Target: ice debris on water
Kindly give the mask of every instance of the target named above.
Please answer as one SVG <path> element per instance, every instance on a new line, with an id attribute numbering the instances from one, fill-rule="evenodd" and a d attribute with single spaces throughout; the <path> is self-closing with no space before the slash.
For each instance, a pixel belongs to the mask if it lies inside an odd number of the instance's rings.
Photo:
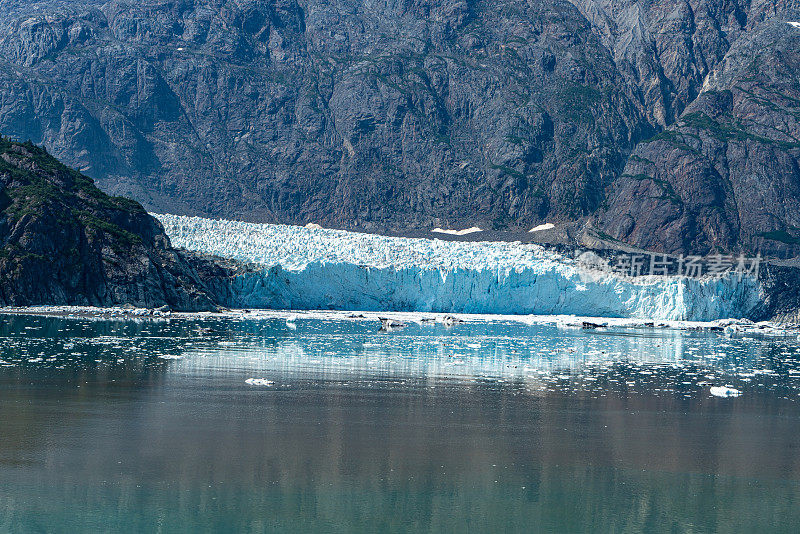
<path id="1" fill-rule="evenodd" d="M 718 402 L 734 403 L 734 390 L 746 397 L 772 395 L 786 402 L 800 402 L 800 346 L 793 335 L 739 335 L 727 337 L 693 329 L 666 331 L 653 330 L 658 322 L 630 319 L 596 319 L 576 317 L 488 316 L 452 316 L 464 322 L 451 330 L 444 328 L 445 314 L 406 312 L 257 311 L 229 310 L 224 314 L 176 314 L 169 322 L 117 317 L 105 320 L 80 315 L 66 320 L 35 317 L 12 319 L 19 326 L 0 339 L 0 370 L 20 366 L 27 374 L 68 368 L 103 373 L 149 369 L 186 376 L 204 369 L 219 369 L 221 363 L 242 373 L 254 393 L 266 393 L 295 379 L 317 379 L 369 385 L 421 380 L 432 387 L 441 379 L 466 384 L 490 382 L 537 396 L 548 391 L 587 394 L 597 397 L 617 394 L 683 398 L 716 396 L 725 392 Z M 409 325 L 398 335 L 377 333 L 380 317 Z M 284 321 L 295 314 L 309 335 L 285 335 Z M 165 365 L 159 356 L 186 355 L 180 366 Z M 586 321 L 607 325 L 605 332 L 580 327 Z M 566 332 L 555 329 L 560 324 L 576 325 L 576 331 Z M 740 321 L 740 326 L 762 331 L 758 323 Z M 617 328 L 635 328 L 623 334 Z M 203 330 L 215 335 L 196 335 Z M 58 337 L 51 337 L 57 325 Z"/>
<path id="2" fill-rule="evenodd" d="M 167 354 L 162 354 L 158 356 L 158 358 L 166 360 L 178 360 L 183 359 L 183 356 L 179 355 Z"/>
<path id="3" fill-rule="evenodd" d="M 567 315 L 703 321 L 745 316 L 760 303 L 759 284 L 750 278 L 694 279 L 671 277 L 644 277 L 635 280 L 609 275 L 588 277 L 574 259 L 533 244 L 501 242 L 464 242 L 392 237 L 325 229 L 308 229 L 296 226 L 261 224 L 170 215 L 154 215 L 162 222 L 174 246 L 263 266 L 263 270 L 241 274 L 232 285 L 243 306 L 252 308 L 393 310 L 452 313 Z"/>
<path id="4" fill-rule="evenodd" d="M 258 378 L 250 378 L 244 381 L 246 384 L 256 386 L 273 386 L 274 382 L 266 379 Z"/>
<path id="5" fill-rule="evenodd" d="M 727 386 L 713 386 L 710 388 L 710 392 L 713 396 L 726 398 L 731 397 L 737 397 L 741 395 L 741 391 L 730 386 L 726 385 Z"/>
<path id="6" fill-rule="evenodd" d="M 381 324 L 381 331 L 392 331 L 392 330 L 404 328 L 408 326 L 406 323 L 389 318 L 383 317 L 379 317 Z"/>

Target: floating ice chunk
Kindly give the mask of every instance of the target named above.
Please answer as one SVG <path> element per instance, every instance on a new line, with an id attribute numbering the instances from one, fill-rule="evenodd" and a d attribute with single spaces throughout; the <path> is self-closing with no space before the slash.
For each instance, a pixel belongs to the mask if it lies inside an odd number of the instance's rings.
<path id="1" fill-rule="evenodd" d="M 564 329 L 581 328 L 583 320 L 574 316 L 568 317 L 558 317 L 555 322 L 556 327 L 560 329 Z"/>
<path id="2" fill-rule="evenodd" d="M 550 229 L 555 228 L 555 225 L 551 223 L 544 223 L 546 224 L 539 225 L 533 228 L 529 231 L 529 233 L 533 233 Z"/>
<path id="3" fill-rule="evenodd" d="M 463 320 L 453 316 L 449 315 L 448 316 L 442 317 L 441 320 L 442 324 L 448 328 L 454 326 L 455 324 L 459 324 L 464 322 Z"/>
<path id="4" fill-rule="evenodd" d="M 244 381 L 246 384 L 254 386 L 266 386 L 268 387 L 274 385 L 274 382 L 266 379 L 258 378 L 250 378 Z"/>
<path id="5" fill-rule="evenodd" d="M 179 360 L 184 358 L 183 356 L 179 355 L 165 354 L 163 354 L 158 356 L 158 358 L 166 360 Z"/>
<path id="6" fill-rule="evenodd" d="M 731 397 L 737 397 L 741 395 L 741 391 L 730 386 L 726 385 L 727 386 L 713 386 L 710 388 L 710 392 L 713 396 L 726 398 Z"/>
<path id="7" fill-rule="evenodd" d="M 390 318 L 379 317 L 381 324 L 381 331 L 391 331 L 395 329 L 406 328 L 407 324 L 401 321 L 394 320 Z"/>
<path id="8" fill-rule="evenodd" d="M 791 21 L 787 21 L 787 24 L 796 28 L 800 28 L 800 22 Z"/>

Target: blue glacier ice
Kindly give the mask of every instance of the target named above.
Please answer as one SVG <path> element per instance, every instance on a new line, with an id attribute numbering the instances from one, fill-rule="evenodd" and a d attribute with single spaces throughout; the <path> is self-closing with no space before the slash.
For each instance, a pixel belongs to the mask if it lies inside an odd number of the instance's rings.
<path id="1" fill-rule="evenodd" d="M 760 302 L 760 284 L 751 278 L 693 279 L 674 277 L 644 277 L 633 279 L 604 274 L 588 276 L 575 260 L 532 244 L 497 242 L 455 242 L 426 239 L 399 238 L 345 231 L 156 214 L 175 247 L 242 261 L 262 267 L 238 277 L 232 285 L 243 307 L 280 309 L 327 309 L 377 311 L 422 311 L 452 313 L 562 315 L 701 321 L 747 316 Z"/>

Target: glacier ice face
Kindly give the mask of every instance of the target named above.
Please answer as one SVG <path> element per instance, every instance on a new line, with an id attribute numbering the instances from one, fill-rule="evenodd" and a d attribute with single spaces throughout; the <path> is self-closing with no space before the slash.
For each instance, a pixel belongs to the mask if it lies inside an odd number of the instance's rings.
<path id="1" fill-rule="evenodd" d="M 645 277 L 634 280 L 608 275 L 587 277 L 574 260 L 536 245 L 504 242 L 452 242 L 429 239 L 398 238 L 334 230 L 216 220 L 170 215 L 154 215 L 164 226 L 174 246 L 263 266 L 263 270 L 240 275 L 232 284 L 241 306 L 277 309 L 312 309 L 424 311 L 457 313 L 569 315 L 703 321 L 745 316 L 760 303 L 760 285 L 753 279 L 691 279 L 672 277 Z"/>

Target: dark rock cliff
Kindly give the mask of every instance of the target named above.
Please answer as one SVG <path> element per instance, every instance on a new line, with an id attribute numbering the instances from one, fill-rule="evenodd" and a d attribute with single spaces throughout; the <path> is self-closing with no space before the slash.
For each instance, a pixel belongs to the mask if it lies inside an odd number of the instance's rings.
<path id="1" fill-rule="evenodd" d="M 134 197 L 151 210 L 288 223 L 312 222 L 354 229 L 402 232 L 438 225 L 520 230 L 542 222 L 586 222 L 591 233 L 640 247 L 676 252 L 759 249 L 779 255 L 798 254 L 798 233 L 797 66 L 798 2 L 791 0 L 414 0 L 379 2 L 351 0 L 172 0 L 131 1 L 4 0 L 0 20 L 0 131 L 47 145 L 60 158 L 96 179 L 103 190 Z"/>
<path id="2" fill-rule="evenodd" d="M 48 304 L 109 306 L 127 304 L 145 307 L 167 306 L 186 311 L 213 309 L 214 303 L 192 264 L 181 254 L 172 249 L 161 225 L 136 202 L 120 197 L 110 197 L 96 188 L 91 179 L 61 164 L 40 148 L 28 143 L 15 143 L 2 139 L 0 143 L 0 305 L 25 305 Z"/>
<path id="3" fill-rule="evenodd" d="M 669 252 L 689 251 L 707 253 L 716 250 L 758 250 L 767 255 L 798 254 L 800 250 L 800 86 L 800 29 L 778 20 L 762 24 L 745 39 L 740 39 L 706 81 L 700 93 L 671 126 L 655 137 L 638 145 L 629 159 L 622 176 L 612 186 L 604 209 L 598 212 L 598 225 L 613 237 L 644 248 Z"/>
<path id="4" fill-rule="evenodd" d="M 784 323 L 793 323 L 800 326 L 800 274 L 800 264 L 795 260 L 791 265 L 766 265 L 761 281 L 763 289 L 763 303 L 761 307 L 756 313 L 753 318 L 757 320 L 762 320 L 766 319 Z"/>

